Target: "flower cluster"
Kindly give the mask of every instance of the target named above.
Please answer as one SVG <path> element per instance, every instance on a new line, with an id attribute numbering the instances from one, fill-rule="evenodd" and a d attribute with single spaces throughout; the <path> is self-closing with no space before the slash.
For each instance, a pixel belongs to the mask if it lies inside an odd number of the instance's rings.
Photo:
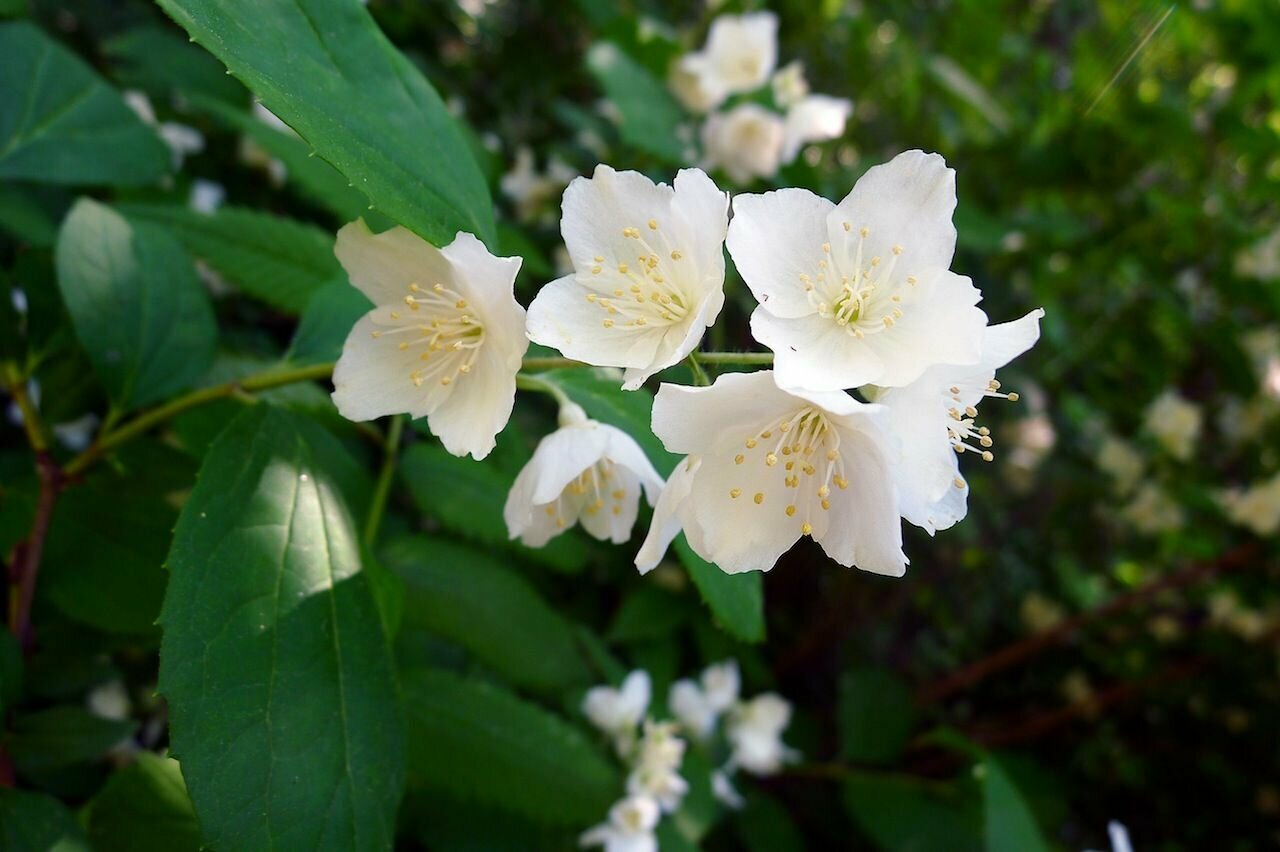
<path id="1" fill-rule="evenodd" d="M 649 674 L 641 669 L 631 672 L 619 687 L 597 686 L 587 692 L 581 708 L 591 724 L 609 737 L 618 756 L 627 766 L 626 796 L 610 809 L 608 821 L 586 831 L 581 838 L 582 846 L 603 845 L 607 852 L 657 850 L 655 831 L 663 814 L 675 814 L 689 789 L 689 781 L 680 772 L 686 750 L 691 743 L 716 762 L 725 761 L 710 777 L 712 793 L 726 806 L 739 809 L 744 801 L 733 785 L 732 776 L 739 770 L 758 776 L 772 775 L 797 756 L 781 739 L 791 717 L 791 704 L 775 693 L 764 693 L 744 702 L 740 697 L 740 677 L 737 662 L 730 660 L 706 668 L 697 679 L 676 680 L 668 693 L 667 706 L 675 720 L 655 721 L 649 714 L 652 687 Z"/>
<path id="2" fill-rule="evenodd" d="M 469 233 L 440 250 L 399 227 L 375 236 L 361 221 L 342 228 L 335 249 L 349 276 L 376 305 L 352 330 L 334 373 L 334 399 L 344 416 L 359 420 L 400 412 L 424 416 L 449 452 L 484 458 L 509 417 L 527 340 L 557 349 L 576 362 L 622 369 L 627 391 L 692 355 L 724 306 L 725 245 L 757 303 L 749 325 L 754 338 L 774 351 L 774 370 L 720 375 L 710 387 L 660 386 L 651 426 L 668 450 L 685 457 L 665 484 L 631 435 L 590 419 L 551 382 L 530 375 L 528 383 L 561 399 L 560 429 L 543 440 L 509 493 L 504 516 L 511 536 L 537 547 L 579 521 L 591 536 L 617 543 L 628 541 L 642 492 L 654 508 L 653 525 L 635 560 L 642 573 L 654 568 L 682 529 L 695 552 L 729 572 L 768 570 L 801 536 L 811 536 L 839 564 L 899 577 L 905 570 L 900 517 L 934 534 L 966 515 L 968 488 L 958 462 L 967 453 L 991 462 L 993 437 L 976 419 L 985 398 L 1010 399 L 994 373 L 1038 340 L 1040 309 L 1012 322 L 989 325 L 973 282 L 949 270 L 956 242 L 954 173 L 937 154 L 910 151 L 868 171 L 839 205 L 798 188 L 732 199 L 701 170 L 681 170 L 671 186 L 600 164 L 590 178 L 576 178 L 564 192 L 562 230 L 573 271 L 541 288 L 526 313 L 512 295 L 519 258 L 495 258 Z"/>
<path id="3" fill-rule="evenodd" d="M 670 87 L 687 109 L 697 114 L 707 114 L 701 133 L 707 167 L 723 169 L 738 184 L 774 176 L 782 165 L 792 162 L 806 144 L 840 138 L 854 106 L 850 100 L 810 93 L 802 63 L 797 60 L 776 71 L 778 51 L 777 39 L 778 21 L 774 13 L 766 11 L 737 15 L 723 15 L 713 20 L 703 49 L 683 55 L 672 67 Z M 761 101 L 769 98 L 777 111 L 762 105 Z M 742 98 L 725 106 L 735 95 Z"/>

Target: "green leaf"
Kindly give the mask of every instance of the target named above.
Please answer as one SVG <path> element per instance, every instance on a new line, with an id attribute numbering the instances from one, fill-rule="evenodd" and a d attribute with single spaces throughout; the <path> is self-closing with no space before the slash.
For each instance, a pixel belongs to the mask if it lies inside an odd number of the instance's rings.
<path id="1" fill-rule="evenodd" d="M 765 636 L 763 589 L 763 574 L 759 572 L 728 574 L 699 556 L 689 547 L 682 533 L 673 543 L 677 555 L 688 571 L 703 600 L 716 618 L 717 624 L 727 633 L 743 642 L 755 643 L 764 642 Z"/>
<path id="2" fill-rule="evenodd" d="M 62 198 L 64 191 L 54 187 L 34 185 L 23 185 L 12 182 L 0 183 L 0 227 L 21 240 L 38 247 L 50 247 L 56 242 L 58 221 L 67 202 Z"/>
<path id="3" fill-rule="evenodd" d="M 134 722 L 102 719 L 79 706 L 59 706 L 17 717 L 14 721 L 5 746 L 16 768 L 22 772 L 32 772 L 97 759 L 130 736 L 136 727 Z"/>
<path id="4" fill-rule="evenodd" d="M 154 441 L 127 446 L 112 467 L 95 470 L 84 483 L 66 491 L 56 505 L 44 555 L 39 590 L 67 616 L 107 632 L 158 635 L 155 626 L 168 576 L 163 566 L 178 512 L 169 498 L 172 493 L 188 487 L 195 471 L 188 455 Z"/>
<path id="5" fill-rule="evenodd" d="M 985 852 L 1047 852 L 1051 848 L 1045 839 L 1028 804 L 999 760 L 988 754 L 975 769 L 983 792 Z"/>
<path id="6" fill-rule="evenodd" d="M 17 640 L 10 631 L 1 631 L 0 636 L 0 716 L 4 715 L 22 696 L 24 674 L 22 652 Z"/>
<path id="7" fill-rule="evenodd" d="M 420 442 L 414 444 L 403 454 L 400 465 L 401 474 L 419 508 L 440 522 L 442 526 L 481 544 L 499 546 L 518 552 L 530 560 L 563 571 L 577 571 L 586 563 L 587 553 L 582 540 L 571 532 L 555 537 L 544 548 L 530 548 L 509 539 L 503 517 L 504 503 L 515 477 L 515 472 L 508 474 L 488 464 L 477 464 L 470 459 L 454 457 L 437 444 Z"/>
<path id="8" fill-rule="evenodd" d="M 683 164 L 693 159 L 689 145 L 680 140 L 679 126 L 684 117 L 683 111 L 661 81 L 613 42 L 600 42 L 593 46 L 587 55 L 587 67 L 621 114 L 621 134 L 624 141 L 671 164 Z"/>
<path id="9" fill-rule="evenodd" d="M 588 682 L 591 675 L 576 640 L 573 625 L 544 601 L 532 585 L 489 554 L 450 541 L 417 537 L 396 539 L 383 551 L 384 563 L 406 583 L 406 623 L 436 634 L 467 649 L 475 658 L 519 687 L 550 690 Z"/>
<path id="10" fill-rule="evenodd" d="M 612 425 L 625 431 L 635 439 L 645 451 L 657 470 L 664 476 L 668 476 L 680 457 L 668 452 L 653 432 L 651 425 L 653 394 L 644 388 L 633 391 L 621 391 L 621 375 L 616 370 L 571 368 L 552 371 L 538 375 L 559 386 L 594 419 Z"/>
<path id="11" fill-rule="evenodd" d="M 863 832 L 885 852 L 931 852 L 940 848 L 953 852 L 976 852 L 982 848 L 981 809 L 978 792 L 971 782 L 950 783 L 924 781 L 904 776 L 866 773 L 855 773 L 844 785 L 845 806 Z"/>
<path id="12" fill-rule="evenodd" d="M 877 668 L 859 668 L 846 673 L 841 680 L 838 715 L 840 726 L 843 757 L 849 761 L 870 765 L 885 765 L 893 763 L 903 751 L 912 733 L 917 716 L 913 694 L 907 685 L 891 671 Z"/>
<path id="13" fill-rule="evenodd" d="M 260 97 L 265 105 L 307 140 L 318 153 L 364 192 L 378 209 L 435 244 L 446 245 L 462 229 L 493 245 L 495 228 L 487 185 L 458 126 L 431 85 L 378 29 L 365 8 L 343 0 L 297 0 L 261 5 L 251 14 L 216 0 L 160 0 L 160 6 Z"/>
<path id="14" fill-rule="evenodd" d="M 335 277 L 344 275 L 333 252 L 334 236 L 314 226 L 277 216 L 243 208 L 223 207 L 213 214 L 204 214 L 182 206 L 157 204 L 125 204 L 117 208 L 132 221 L 162 224 L 171 230 L 192 255 L 205 261 L 213 269 L 244 292 L 288 313 L 300 313 L 314 294 Z"/>
<path id="15" fill-rule="evenodd" d="M 193 264 L 176 240 L 162 229 L 132 225 L 112 209 L 83 198 L 71 210 L 60 231 L 56 253 L 59 286 L 78 338 L 87 352 L 98 375 L 117 406 L 124 410 L 159 401 L 192 384 L 212 362 L 217 333 L 208 296 L 194 273 Z"/>
<path id="16" fill-rule="evenodd" d="M 612 642 L 629 642 L 658 639 L 670 636 L 687 621 L 689 610 L 683 598 L 652 583 L 645 583 L 636 587 L 626 596 L 616 612 L 606 636 Z"/>
<path id="17" fill-rule="evenodd" d="M 778 850 L 790 850 L 796 852 L 805 848 L 803 836 L 785 807 L 775 799 L 756 792 L 747 793 L 747 805 L 738 812 L 734 820 L 737 835 L 747 852 L 774 852 Z"/>
<path id="18" fill-rule="evenodd" d="M 0 848 L 10 852 L 89 852 L 90 848 L 82 830 L 72 814 L 57 800 L 47 795 L 0 787 Z"/>
<path id="19" fill-rule="evenodd" d="M 341 355 L 345 341 L 357 321 L 372 308 L 372 304 L 362 292 L 350 284 L 345 275 L 341 275 L 319 289 L 311 298 L 303 311 L 286 359 L 299 364 L 336 361 Z"/>
<path id="20" fill-rule="evenodd" d="M 201 95 L 229 103 L 244 103 L 248 97 L 246 90 L 233 78 L 227 75 L 219 62 L 170 28 L 144 24 L 104 40 L 100 46 L 114 68 L 114 78 L 125 88 L 140 89 L 153 97 L 168 100 L 179 98 L 187 100 L 193 95 Z"/>
<path id="21" fill-rule="evenodd" d="M 543 823 L 586 825 L 599 820 L 621 793 L 620 777 L 611 763 L 580 731 L 563 720 L 493 684 L 463 678 L 445 671 L 421 670 L 405 676 L 403 686 L 409 724 L 410 782 L 424 787 L 440 789 L 516 812 Z"/>
<path id="22" fill-rule="evenodd" d="M 356 530 L 330 469 L 353 465 L 335 439 L 312 421 L 261 403 L 242 412 L 208 450 L 198 481 L 180 515 L 169 559 L 171 576 L 161 618 L 163 629 L 159 689 L 169 701 L 173 750 L 181 765 L 209 846 L 243 848 L 390 848 L 403 771 L 402 736 L 391 658 L 372 593 L 361 570 Z"/>
<path id="23" fill-rule="evenodd" d="M 167 168 L 170 154 L 163 142 L 88 65 L 27 21 L 0 24 L 0 106 L 0 179 L 63 184 L 145 185 L 154 182 Z"/>
<path id="24" fill-rule="evenodd" d="M 193 852 L 200 849 L 200 829 L 177 761 L 142 751 L 134 764 L 114 774 L 88 806 L 88 833 L 96 852 Z"/>

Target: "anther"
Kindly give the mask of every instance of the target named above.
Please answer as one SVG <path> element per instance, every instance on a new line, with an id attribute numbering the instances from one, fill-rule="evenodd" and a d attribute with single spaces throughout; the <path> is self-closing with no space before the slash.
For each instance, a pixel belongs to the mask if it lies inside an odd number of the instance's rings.
<path id="1" fill-rule="evenodd" d="M 658 230 L 658 224 L 656 220 L 651 218 L 649 219 L 647 224 L 650 230 Z"/>
<path id="2" fill-rule="evenodd" d="M 810 523 L 806 521 L 802 525 L 801 530 L 803 535 L 810 535 L 812 532 L 812 527 Z"/>
<path id="3" fill-rule="evenodd" d="M 731 499 L 735 499 L 739 497 L 741 493 L 741 488 L 734 488 L 729 492 Z"/>
<path id="4" fill-rule="evenodd" d="M 756 492 L 753 498 L 754 503 L 758 505 L 762 504 L 764 500 L 764 496 L 763 492 Z"/>
<path id="5" fill-rule="evenodd" d="M 735 464 L 741 464 L 744 462 L 745 456 L 742 454 L 737 454 L 735 457 Z"/>
<path id="6" fill-rule="evenodd" d="M 777 464 L 778 459 L 776 455 L 772 452 L 767 454 L 765 460 L 767 466 L 773 466 Z"/>
<path id="7" fill-rule="evenodd" d="M 794 516 L 796 509 L 796 505 L 788 505 L 785 509 L 785 514 L 789 517 Z"/>

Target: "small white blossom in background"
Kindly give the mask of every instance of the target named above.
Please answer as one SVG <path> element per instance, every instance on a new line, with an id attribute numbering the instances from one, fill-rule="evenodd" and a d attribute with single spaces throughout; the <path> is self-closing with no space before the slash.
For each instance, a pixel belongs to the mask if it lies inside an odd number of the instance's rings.
<path id="1" fill-rule="evenodd" d="M 781 159 L 782 163 L 791 163 L 805 145 L 833 140 L 843 135 L 847 121 L 853 111 L 853 102 L 847 99 L 821 95 L 808 95 L 789 106 L 784 120 Z"/>
<path id="2" fill-rule="evenodd" d="M 593 725 L 612 737 L 620 754 L 628 753 L 635 740 L 635 729 L 644 718 L 651 700 L 651 681 L 648 673 L 642 669 L 630 673 L 618 689 L 602 685 L 590 689 L 584 698 L 582 707 L 584 714 Z"/>
<path id="3" fill-rule="evenodd" d="M 716 107 L 731 95 L 753 91 L 767 82 L 776 65 L 778 19 L 771 11 L 738 15 L 722 15 L 713 20 L 704 49 L 683 56 L 677 63 L 676 72 L 680 82 L 673 88 L 691 110 L 700 111 Z"/>
<path id="4" fill-rule="evenodd" d="M 401 226 L 375 235 L 361 219 L 340 229 L 334 251 L 352 281 L 375 305 L 351 330 L 335 368 L 333 399 L 343 417 L 358 422 L 400 412 L 427 418 L 431 430 L 451 454 L 487 457 L 511 414 L 516 391 L 515 378 L 529 343 L 524 333 L 525 311 L 514 299 L 514 283 L 521 259 L 494 257 L 474 235 L 460 232 L 451 244 L 440 250 Z"/>
<path id="5" fill-rule="evenodd" d="M 1280 227 L 1269 235 L 1236 255 L 1234 262 L 1235 273 L 1240 277 L 1251 278 L 1266 282 L 1280 279 Z"/>
<path id="6" fill-rule="evenodd" d="M 811 536 L 840 565 L 901 577 L 906 567 L 891 461 L 893 451 L 882 423 L 883 407 L 862 403 L 842 392 L 818 393 L 780 390 L 771 371 L 721 374 L 710 387 L 687 387 L 662 383 L 653 406 L 652 428 L 670 452 L 688 456 L 677 465 L 656 505 L 651 529 L 635 560 L 642 574 L 654 568 L 682 527 L 694 552 L 729 573 L 769 569 L 801 536 Z"/>
<path id="7" fill-rule="evenodd" d="M 93 688 L 86 697 L 86 706 L 90 713 L 99 718 L 115 721 L 121 721 L 129 718 L 132 708 L 132 703 L 124 684 L 120 679 L 107 681 Z"/>
<path id="8" fill-rule="evenodd" d="M 703 125 L 702 134 L 705 162 L 708 169 L 721 168 L 737 183 L 748 183 L 757 178 L 771 178 L 781 165 L 786 133 L 785 121 L 776 114 L 755 103 L 743 103 L 727 111 L 711 115 Z"/>
<path id="9" fill-rule="evenodd" d="M 685 740 L 677 735 L 677 723 L 646 720 L 642 735 L 632 760 L 632 769 L 627 778 L 627 792 L 632 795 L 646 795 L 658 802 L 663 813 L 674 813 L 690 787 L 679 772 L 686 748 Z"/>
<path id="10" fill-rule="evenodd" d="M 573 179 L 578 176 L 576 170 L 554 157 L 549 161 L 545 172 L 538 172 L 532 150 L 525 145 L 517 150 L 514 165 L 499 181 L 502 193 L 514 202 L 518 218 L 525 221 L 534 221 L 547 211 L 549 202 L 556 198 Z"/>
<path id="11" fill-rule="evenodd" d="M 740 677 L 736 661 L 730 660 L 709 667 L 703 671 L 699 683 L 689 679 L 678 680 L 672 685 L 668 699 L 669 708 L 689 734 L 699 740 L 705 740 L 713 732 L 720 716 L 737 701 L 740 687 Z"/>
<path id="12" fill-rule="evenodd" d="M 1133 848 L 1126 827 L 1118 821 L 1110 821 L 1107 826 L 1108 830 L 1108 837 L 1111 847 L 1110 852 L 1133 852 Z"/>
<path id="13" fill-rule="evenodd" d="M 752 336 L 775 353 L 775 369 L 780 386 L 832 391 L 870 384 L 893 387 L 910 384 L 935 364 L 969 365 L 978 364 L 987 317 L 976 305 L 982 296 L 970 279 L 948 271 L 957 242 L 952 216 L 956 203 L 955 174 L 938 155 L 911 150 L 867 171 L 839 206 L 804 189 L 784 189 L 760 195 L 736 195 L 727 244 L 738 270 L 760 304 L 751 317 Z"/>
<path id="14" fill-rule="evenodd" d="M 1219 497 L 1230 521 L 1251 531 L 1260 536 L 1272 536 L 1280 529 L 1280 472 L 1269 478 L 1243 489 L 1234 489 L 1223 492 Z"/>
<path id="15" fill-rule="evenodd" d="M 510 538 L 518 538 L 528 547 L 540 547 L 579 521 L 589 534 L 600 540 L 622 543 L 630 538 L 642 491 L 653 506 L 665 483 L 631 435 L 615 427 L 589 419 L 580 407 L 572 403 L 561 406 L 558 431 L 544 437 L 512 486 L 503 513 Z"/>
<path id="16" fill-rule="evenodd" d="M 1145 470 L 1145 459 L 1129 442 L 1108 433 L 1101 441 L 1095 460 L 1099 468 L 1111 477 L 1114 490 L 1119 496 L 1125 496 L 1132 492 L 1141 480 Z"/>
<path id="17" fill-rule="evenodd" d="M 74 452 L 82 452 L 87 449 L 98 429 L 100 420 L 96 413 L 91 412 L 85 414 L 78 418 L 54 425 L 52 430 L 55 438 L 65 447 Z"/>
<path id="18" fill-rule="evenodd" d="M 766 693 L 735 706 L 728 717 L 727 736 L 733 748 L 729 764 L 753 775 L 765 776 L 775 774 L 786 763 L 796 759 L 796 752 L 786 746 L 781 735 L 790 722 L 792 710 L 790 703 L 776 693 Z"/>
<path id="19" fill-rule="evenodd" d="M 1274 611 L 1269 615 L 1259 610 L 1243 606 L 1234 591 L 1224 590 L 1214 594 L 1209 601 L 1209 622 L 1234 634 L 1246 641 L 1256 641 L 1266 633 L 1274 619 Z"/>
<path id="20" fill-rule="evenodd" d="M 745 800 L 734 786 L 728 772 L 722 769 L 713 771 L 711 779 L 712 785 L 712 792 L 716 799 L 730 808 L 736 810 L 741 809 L 745 804 Z"/>
<path id="21" fill-rule="evenodd" d="M 1145 483 L 1138 489 L 1130 503 L 1121 510 L 1121 516 L 1138 531 L 1144 534 L 1153 535 L 1180 529 L 1185 521 L 1184 512 L 1180 504 L 1158 485 L 1154 483 Z"/>
<path id="22" fill-rule="evenodd" d="M 195 129 L 187 125 L 175 122 L 158 122 L 150 100 L 145 93 L 137 90 L 127 90 L 121 94 L 125 102 L 143 122 L 153 127 L 170 150 L 172 167 L 175 171 L 179 170 L 188 155 L 199 153 L 204 150 L 205 142 L 203 135 Z"/>
<path id="23" fill-rule="evenodd" d="M 620 172 L 601 164 L 590 179 L 576 178 L 564 193 L 562 231 L 575 271 L 542 287 L 529 308 L 527 337 L 584 363 L 625 368 L 624 389 L 634 390 L 655 373 L 684 359 L 698 344 L 707 328 L 715 322 L 723 305 L 724 262 L 722 246 L 727 227 L 728 199 L 703 172 L 693 168 L 680 171 L 672 186 L 657 184 L 637 172 Z"/>
<path id="24" fill-rule="evenodd" d="M 1151 402 L 1145 414 L 1144 427 L 1170 455 L 1182 462 L 1191 458 L 1202 427 L 1203 413 L 1199 406 L 1184 399 L 1176 390 L 1168 389 Z"/>
<path id="25" fill-rule="evenodd" d="M 188 205 L 194 211 L 208 215 L 215 213 L 226 200 L 226 188 L 220 183 L 204 179 L 196 179 L 191 183 Z"/>
<path id="26" fill-rule="evenodd" d="M 1272 326 L 1251 331 L 1241 337 L 1241 344 L 1249 356 L 1259 381 L 1261 395 L 1273 400 L 1280 400 L 1280 328 Z"/>
<path id="27" fill-rule="evenodd" d="M 798 60 L 794 60 L 777 71 L 772 77 L 770 81 L 774 102 L 779 108 L 788 109 L 809 94 L 810 88 L 804 70 L 803 63 Z"/>
<path id="28" fill-rule="evenodd" d="M 272 185 L 278 187 L 283 185 L 287 178 L 287 168 L 283 162 L 274 157 L 253 138 L 247 135 L 241 137 L 238 152 L 239 160 L 246 165 L 266 172 Z M 294 138 L 299 138 L 295 131 L 262 104 L 255 100 L 252 105 L 252 114 L 255 119 L 273 130 Z"/>
<path id="29" fill-rule="evenodd" d="M 628 797 L 618 802 L 610 809 L 608 821 L 590 829 L 580 836 L 579 843 L 582 847 L 604 846 L 604 852 L 658 852 L 658 844 L 654 831 L 661 815 L 659 804 L 652 797 L 640 795 Z"/>

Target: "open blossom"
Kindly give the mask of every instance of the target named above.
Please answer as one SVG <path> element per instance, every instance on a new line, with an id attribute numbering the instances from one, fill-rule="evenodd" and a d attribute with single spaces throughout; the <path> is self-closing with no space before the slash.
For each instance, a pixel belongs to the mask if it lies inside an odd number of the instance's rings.
<path id="1" fill-rule="evenodd" d="M 754 103 L 743 103 L 727 111 L 709 116 L 703 126 L 702 134 L 705 156 L 709 168 L 722 168 L 736 183 L 748 183 L 756 178 L 771 178 L 781 165 L 786 130 L 784 121 L 774 113 Z"/>
<path id="2" fill-rule="evenodd" d="M 1174 458 L 1184 461 L 1191 457 L 1202 427 L 1203 413 L 1197 405 L 1186 400 L 1175 390 L 1169 388 L 1149 404 L 1145 417 L 1145 427 Z"/>
<path id="3" fill-rule="evenodd" d="M 688 732 L 697 739 L 704 739 L 711 734 L 720 715 L 727 710 L 737 701 L 740 687 L 740 676 L 736 661 L 730 660 L 710 666 L 701 674 L 700 683 L 689 679 L 682 679 L 675 682 L 669 692 L 668 703 L 671 711 Z"/>
<path id="4" fill-rule="evenodd" d="M 430 428 L 450 453 L 482 459 L 494 448 L 496 435 L 510 418 L 515 396 L 515 378 L 528 345 L 524 332 L 525 310 L 514 300 L 513 287 L 521 259 L 494 257 L 473 235 L 460 232 L 451 244 L 440 250 L 401 226 L 375 235 L 361 219 L 339 230 L 334 251 L 352 281 L 375 305 L 351 330 L 334 370 L 334 401 L 343 417 L 360 422 L 399 412 L 427 418 Z"/>
<path id="5" fill-rule="evenodd" d="M 837 392 L 784 391 L 776 385 L 772 370 L 720 375 L 712 386 L 697 388 L 663 384 L 654 402 L 652 426 L 669 451 L 688 455 L 677 466 L 655 508 L 652 526 L 635 562 L 642 573 L 655 568 L 672 539 L 683 528 L 691 549 L 729 573 L 769 569 L 801 536 L 810 535 L 839 564 L 900 577 L 906 565 L 890 461 L 892 451 L 882 427 L 882 409 Z"/>
<path id="6" fill-rule="evenodd" d="M 1260 536 L 1272 536 L 1280 529 L 1280 474 L 1276 474 L 1269 479 L 1255 484 L 1245 489 L 1227 491 L 1220 497 L 1229 519 L 1234 523 L 1250 530 Z"/>
<path id="7" fill-rule="evenodd" d="M 738 705 L 731 714 L 727 732 L 732 748 L 730 764 L 749 773 L 762 776 L 776 773 L 795 753 L 782 742 L 782 733 L 790 722 L 791 704 L 775 693 L 765 693 Z"/>
<path id="8" fill-rule="evenodd" d="M 582 709 L 589 721 L 599 729 L 614 736 L 616 742 L 620 747 L 629 743 L 634 734 L 634 729 L 644 717 L 649 705 L 651 696 L 651 682 L 648 673 L 643 670 L 635 670 L 626 677 L 618 689 L 606 686 L 598 686 L 588 690 L 583 701 Z"/>
<path id="9" fill-rule="evenodd" d="M 865 385 L 896 386 L 908 385 L 934 364 L 976 364 L 987 318 L 976 305 L 982 296 L 969 279 L 949 271 L 957 237 L 951 219 L 956 202 L 954 173 L 939 155 L 910 150 L 867 172 L 838 206 L 803 189 L 785 189 L 760 195 L 738 195 L 734 200 L 734 217 L 728 233 L 728 247 L 741 274 L 760 304 L 750 319 L 753 336 L 776 353 L 775 368 L 779 385 L 829 391 Z"/>
<path id="10" fill-rule="evenodd" d="M 510 536 L 531 547 L 540 547 L 578 521 L 592 537 L 617 543 L 628 541 L 635 521 L 642 489 L 651 505 L 655 504 L 664 482 L 634 439 L 621 429 L 589 419 L 580 407 L 571 403 L 560 408 L 560 429 L 542 439 L 532 457 L 516 478 L 504 508 L 504 517 Z"/>
<path id="11" fill-rule="evenodd" d="M 705 109 L 714 108 L 731 95 L 751 91 L 764 84 L 773 72 L 777 59 L 777 39 L 778 19 L 771 11 L 738 15 L 721 15 L 713 21 L 703 50 L 685 55 L 679 60 L 675 74 L 682 79 L 675 91 L 697 91 L 698 97 L 689 97 L 684 101 L 690 105 L 705 105 Z"/>
<path id="12" fill-rule="evenodd" d="M 791 163 L 804 145 L 832 140 L 840 137 L 844 132 L 847 121 L 853 110 L 852 100 L 816 94 L 802 97 L 794 102 L 788 109 L 784 120 L 781 159 L 782 163 Z"/>
<path id="13" fill-rule="evenodd" d="M 618 802 L 610 809 L 608 822 L 596 826 L 581 834 L 579 842 L 582 847 L 603 846 L 605 852 L 657 852 L 658 844 L 654 831 L 661 814 L 658 802 L 648 795 L 632 795 Z"/>
<path id="14" fill-rule="evenodd" d="M 804 72 L 803 64 L 798 60 L 794 60 L 774 73 L 770 81 L 774 101 L 777 106 L 784 109 L 788 108 L 809 94 L 809 85 Z"/>
<path id="15" fill-rule="evenodd" d="M 676 735 L 676 723 L 646 720 L 643 735 L 637 746 L 632 768 L 627 780 L 627 792 L 632 795 L 647 795 L 655 799 L 663 812 L 675 812 L 688 789 L 688 783 L 679 773 L 686 746 L 685 740 Z"/>
<path id="16" fill-rule="evenodd" d="M 672 186 L 656 184 L 637 172 L 620 172 L 600 164 L 591 179 L 576 178 L 564 193 L 562 232 L 575 272 L 544 286 L 529 308 L 528 337 L 538 343 L 556 348 L 570 358 L 596 365 L 626 368 L 624 389 L 637 389 L 649 376 L 682 360 L 696 347 L 707 327 L 713 324 L 723 305 L 724 260 L 722 246 L 727 227 L 728 199 L 703 172 L 696 169 L 681 170 Z"/>
<path id="17" fill-rule="evenodd" d="M 1000 382 L 995 377 L 996 370 L 1032 347 L 1039 337 L 1039 320 L 1045 313 L 1040 308 L 1015 321 L 986 327 L 978 362 L 970 366 L 938 365 L 928 368 L 917 380 L 904 387 L 886 389 L 872 397 L 887 410 L 890 431 L 900 439 L 900 462 L 895 468 L 902 517 L 931 533 L 951 527 L 967 513 L 968 485 L 959 472 L 959 456 L 971 454 L 991 462 L 993 439 L 988 429 L 977 425 L 977 406 L 988 397 L 1017 400 L 1019 395 L 1002 391 Z"/>

